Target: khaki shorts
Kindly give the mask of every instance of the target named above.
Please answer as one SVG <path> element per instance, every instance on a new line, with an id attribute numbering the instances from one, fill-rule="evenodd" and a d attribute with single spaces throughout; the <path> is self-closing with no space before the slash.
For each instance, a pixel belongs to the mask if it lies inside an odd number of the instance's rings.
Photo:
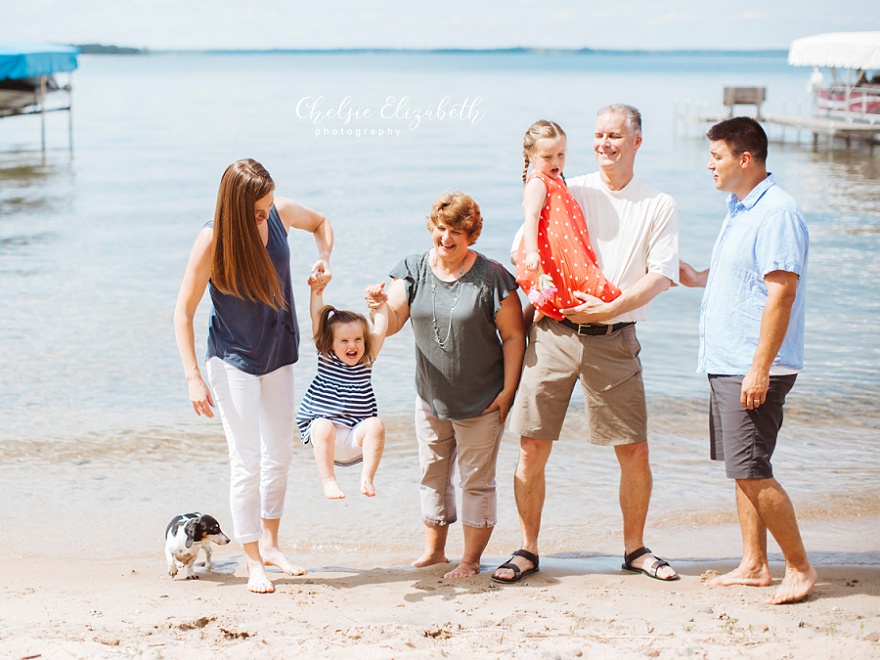
<path id="1" fill-rule="evenodd" d="M 578 335 L 576 331 L 546 317 L 531 327 L 520 385 L 511 411 L 509 429 L 513 433 L 537 439 L 557 440 L 566 414 L 575 382 L 580 381 L 583 392 L 589 430 L 589 443 L 605 446 L 631 444 L 647 441 L 647 411 L 639 357 L 640 347 L 633 324 L 608 335 Z"/>
<path id="2" fill-rule="evenodd" d="M 423 522 L 433 526 L 441 526 L 453 523 L 458 519 L 454 481 L 456 463 L 460 476 L 462 524 L 478 528 L 494 527 L 497 521 L 496 465 L 504 428 L 497 410 L 474 418 L 462 420 L 444 420 L 434 417 L 427 403 L 416 396 L 415 425 L 419 448 L 419 459 L 421 470 L 420 499 Z"/>

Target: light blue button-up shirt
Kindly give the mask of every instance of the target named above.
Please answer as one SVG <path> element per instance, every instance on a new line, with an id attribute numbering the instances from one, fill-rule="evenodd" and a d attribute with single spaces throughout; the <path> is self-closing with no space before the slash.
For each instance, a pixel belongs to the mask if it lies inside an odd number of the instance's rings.
<path id="1" fill-rule="evenodd" d="M 799 275 L 795 298 L 785 339 L 773 363 L 773 370 L 792 372 L 802 368 L 804 349 L 805 291 L 809 238 L 806 223 L 794 199 L 776 184 L 771 174 L 740 202 L 733 193 L 728 198 L 728 212 L 713 250 L 708 278 L 701 306 L 698 371 L 718 375 L 745 375 L 750 368 L 758 344 L 762 316 L 768 295 L 764 277 L 774 271 L 787 271 Z"/>

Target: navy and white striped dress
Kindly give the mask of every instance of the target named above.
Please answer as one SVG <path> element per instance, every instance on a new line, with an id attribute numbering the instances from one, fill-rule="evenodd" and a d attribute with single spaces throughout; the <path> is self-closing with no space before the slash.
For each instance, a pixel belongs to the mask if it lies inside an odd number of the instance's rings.
<path id="1" fill-rule="evenodd" d="M 311 422 L 317 419 L 323 419 L 352 428 L 365 419 L 377 416 L 377 405 L 371 382 L 372 367 L 362 364 L 351 366 L 344 363 L 334 353 L 326 356 L 319 353 L 317 374 L 308 389 L 302 401 L 295 421 L 301 432 L 302 442 L 307 445 L 310 441 Z"/>

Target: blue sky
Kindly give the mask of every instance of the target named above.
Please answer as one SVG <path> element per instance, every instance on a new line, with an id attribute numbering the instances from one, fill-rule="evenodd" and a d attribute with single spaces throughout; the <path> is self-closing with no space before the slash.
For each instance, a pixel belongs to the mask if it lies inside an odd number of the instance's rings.
<path id="1" fill-rule="evenodd" d="M 839 0 L 835 2 L 796 2 L 792 0 L 773 0 L 714 3 L 685 0 L 574 1 L 540 2 L 533 0 L 450 0 L 422 3 L 400 0 L 335 0 L 305 3 L 294 0 L 75 0 L 0 0 L 0 40 L 35 40 L 74 43 L 93 42 L 160 49 L 248 48 L 333 48 L 360 47 L 414 48 L 492 48 L 512 46 L 619 49 L 784 49 L 797 37 L 826 32 L 880 29 L 880 11 L 876 0 Z"/>

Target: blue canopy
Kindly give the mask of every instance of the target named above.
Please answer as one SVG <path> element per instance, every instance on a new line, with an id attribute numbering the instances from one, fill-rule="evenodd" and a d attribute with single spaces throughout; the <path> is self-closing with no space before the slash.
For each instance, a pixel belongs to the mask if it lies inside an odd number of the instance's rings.
<path id="1" fill-rule="evenodd" d="M 78 48 L 74 47 L 42 43 L 16 42 L 0 42 L 0 80 L 29 78 L 61 72 L 68 72 L 77 69 L 77 56 L 80 52 Z"/>

